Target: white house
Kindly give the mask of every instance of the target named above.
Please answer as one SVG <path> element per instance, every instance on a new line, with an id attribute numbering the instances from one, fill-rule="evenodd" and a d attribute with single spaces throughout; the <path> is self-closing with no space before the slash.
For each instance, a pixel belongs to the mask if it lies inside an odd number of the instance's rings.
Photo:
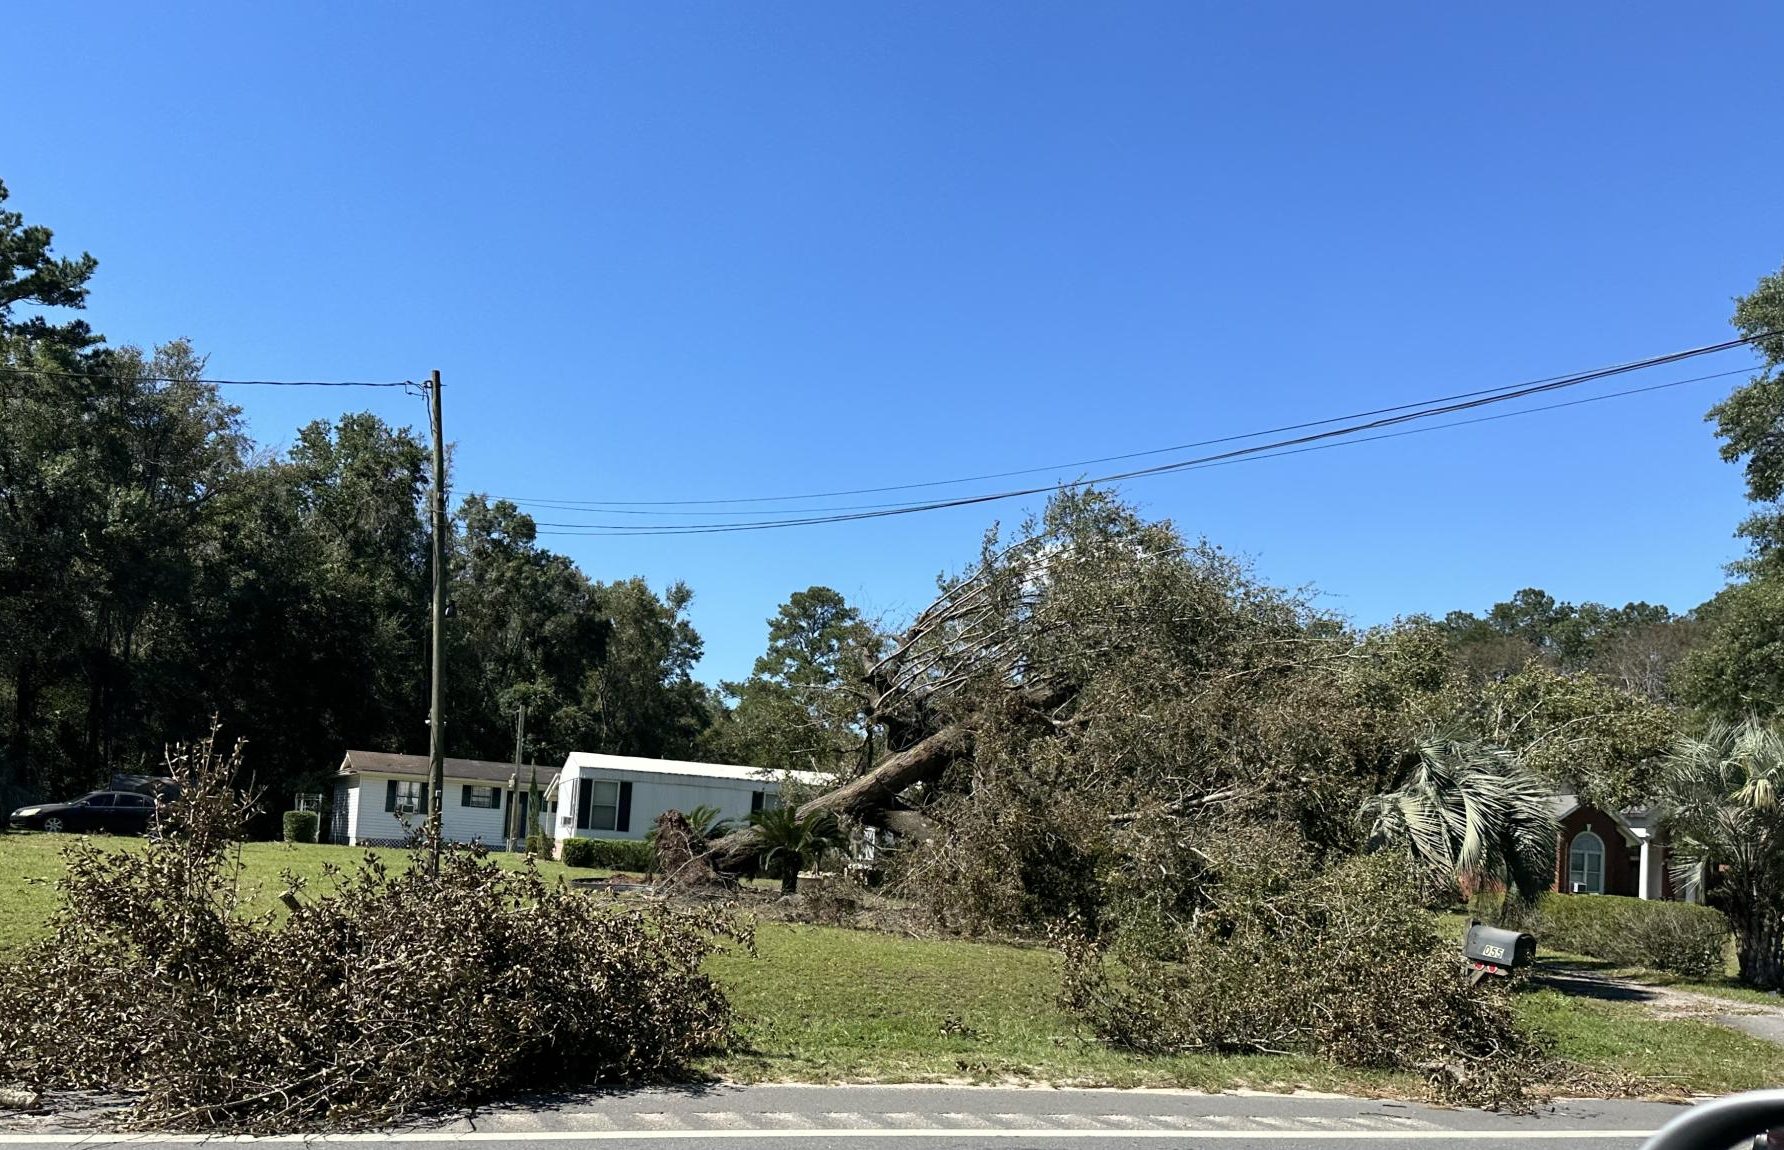
<path id="1" fill-rule="evenodd" d="M 721 819 L 742 822 L 754 811 L 778 805 L 781 780 L 789 778 L 811 786 L 830 782 L 828 776 L 811 772 L 774 772 L 746 766 L 700 763 L 581 752 L 570 753 L 557 777 L 557 812 L 551 832 L 559 842 L 572 837 L 643 839 L 659 815 L 670 808 L 686 812 L 703 805 L 718 809 Z"/>
<path id="2" fill-rule="evenodd" d="M 542 799 L 541 826 L 558 843 L 571 837 L 644 839 L 660 814 L 671 808 L 687 812 L 701 805 L 717 808 L 722 819 L 742 822 L 754 811 L 778 805 L 781 781 L 789 777 L 813 786 L 827 782 L 829 777 L 811 772 L 770 772 L 751 767 L 572 752 L 561 770 L 538 769 Z M 354 845 L 399 845 L 419 826 L 429 783 L 430 765 L 427 756 L 349 750 L 335 776 L 333 801 L 326 841 Z M 516 838 L 524 839 L 528 827 L 527 794 L 533 768 L 507 763 L 447 758 L 444 767 L 446 791 L 442 812 L 443 835 L 450 841 L 503 845 L 512 813 Z"/>
<path id="3" fill-rule="evenodd" d="M 353 845 L 401 845 L 419 825 L 430 780 L 430 759 L 426 756 L 349 750 L 334 779 L 332 808 L 325 841 Z M 549 832 L 552 815 L 550 797 L 558 772 L 550 768 L 518 767 L 508 763 L 447 758 L 444 763 L 445 801 L 442 807 L 442 833 L 448 841 L 465 842 L 480 841 L 498 849 L 504 842 L 511 814 L 515 836 L 524 840 L 528 827 L 527 796 L 533 772 L 537 770 L 545 808 L 540 825 Z"/>

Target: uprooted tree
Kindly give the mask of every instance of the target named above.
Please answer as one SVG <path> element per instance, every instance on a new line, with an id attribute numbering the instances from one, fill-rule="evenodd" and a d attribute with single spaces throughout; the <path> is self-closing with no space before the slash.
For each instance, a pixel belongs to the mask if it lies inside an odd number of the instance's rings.
<path id="1" fill-rule="evenodd" d="M 1280 844 L 1296 862 L 1296 883 L 1320 884 L 1334 865 L 1370 849 L 1366 802 L 1407 785 L 1429 722 L 1418 665 L 1399 666 L 1391 644 L 1357 634 L 1297 596 L 1265 586 L 1219 547 L 1185 541 L 1167 524 L 1145 522 L 1105 492 L 1064 493 L 1009 538 L 990 532 L 973 567 L 942 583 L 937 599 L 877 652 L 859 679 L 825 688 L 859 691 L 866 729 L 886 750 L 874 765 L 800 807 L 898 835 L 893 878 L 948 930 L 1062 933 L 1126 969 L 1118 983 L 1144 995 L 1147 980 L 1209 963 L 1224 945 L 1262 947 L 1318 934 L 1318 926 L 1271 932 L 1263 891 L 1246 886 L 1227 846 L 1239 836 Z M 1418 1035 L 1371 1045 L 1334 1046 L 1313 1029 L 1261 1037 L 1222 1032 L 1219 1020 L 1202 1019 L 1182 1044 L 1211 1049 L 1298 1049 L 1371 1064 L 1450 1067 L 1457 1080 L 1484 1081 L 1462 1069 L 1519 1047 L 1506 1006 L 1486 997 L 1464 1023 L 1437 999 L 1459 991 L 1430 952 L 1435 938 L 1403 929 L 1406 919 L 1345 918 L 1353 941 L 1395 974 L 1372 980 L 1362 993 L 1423 995 Z M 1527 883 L 1542 858 L 1553 858 L 1541 815 L 1504 824 L 1513 830 L 1486 851 L 1419 852 L 1431 835 L 1384 836 L 1382 845 L 1404 848 L 1386 874 L 1370 871 L 1367 894 L 1417 906 L 1421 868 L 1447 856 Z M 1420 825 L 1413 797 L 1433 800 L 1437 814 L 1456 806 L 1448 789 L 1490 781 L 1513 808 L 1534 791 L 1512 763 L 1495 759 L 1503 768 L 1412 780 L 1424 789 L 1399 805 Z M 763 846 L 752 827 L 717 842 L 713 858 L 729 870 L 746 865 Z M 1303 1014 L 1260 1007 L 1255 1017 L 1301 1018 Z M 1471 1038 L 1440 1050 L 1446 1028 Z M 1238 936 L 1214 925 L 1251 922 Z M 1074 1005 L 1104 1001 L 1084 990 Z"/>

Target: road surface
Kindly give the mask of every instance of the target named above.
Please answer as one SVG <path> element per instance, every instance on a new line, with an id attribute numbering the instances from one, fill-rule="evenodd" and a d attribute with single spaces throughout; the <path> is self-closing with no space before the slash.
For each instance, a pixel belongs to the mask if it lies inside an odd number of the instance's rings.
<path id="1" fill-rule="evenodd" d="M 1630 1150 L 1683 1108 L 1663 1103 L 1589 1100 L 1557 1103 L 1527 1116 L 1328 1096 L 941 1086 L 717 1086 L 589 1094 L 486 1108 L 452 1122 L 377 1133 L 321 1136 L 342 1143 L 475 1144 L 479 1150 L 540 1150 L 546 1144 L 673 1150 L 709 1145 L 762 1147 L 768 1150 L 819 1150 L 824 1147 L 896 1147 L 900 1150 L 939 1150 L 981 1145 L 1032 1150 L 1124 1145 L 1207 1146 L 1223 1150 L 1279 1150 L 1315 1142 L 1336 1149 L 1392 1146 L 1396 1150 L 1562 1150 Z M 0 1146 L 199 1145 L 203 1140 L 191 1136 L 102 1134 L 43 1122 L 36 1129 L 0 1128 Z M 259 1140 L 274 1143 L 311 1141 L 314 1134 Z"/>

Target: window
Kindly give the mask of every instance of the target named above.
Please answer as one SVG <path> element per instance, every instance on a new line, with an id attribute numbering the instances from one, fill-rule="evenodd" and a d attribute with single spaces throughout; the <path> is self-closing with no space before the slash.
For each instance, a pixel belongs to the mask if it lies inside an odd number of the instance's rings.
<path id="1" fill-rule="evenodd" d="M 563 825 L 574 825 L 577 830 L 616 831 L 623 834 L 629 831 L 631 805 L 633 785 L 631 781 L 583 778 L 576 781 L 574 792 L 574 816 L 567 813 L 562 818 Z"/>
<path id="2" fill-rule="evenodd" d="M 114 803 L 114 797 L 111 793 L 101 792 L 94 792 L 85 796 L 79 801 L 91 807 L 112 807 Z"/>
<path id="3" fill-rule="evenodd" d="M 461 806 L 470 808 L 493 809 L 500 809 L 500 788 L 492 786 L 476 786 L 466 785 L 462 787 Z"/>
<path id="4" fill-rule="evenodd" d="M 386 811 L 397 813 L 411 813 L 418 812 L 423 808 L 424 783 L 416 781 L 389 780 L 387 784 L 386 803 Z"/>
<path id="5" fill-rule="evenodd" d="M 614 830 L 618 827 L 619 783 L 613 780 L 583 779 L 578 789 L 578 808 L 576 825 L 578 829 Z"/>
<path id="6" fill-rule="evenodd" d="M 1568 891 L 1575 892 L 1603 894 L 1603 868 L 1604 850 L 1602 840 L 1594 833 L 1588 830 L 1580 833 L 1572 839 L 1569 852 L 1568 879 Z"/>
<path id="7" fill-rule="evenodd" d="M 780 804 L 778 793 L 772 793 L 754 790 L 751 794 L 751 812 L 755 813 L 767 810 L 773 810 L 778 808 Z"/>
<path id="8" fill-rule="evenodd" d="M 147 795 L 122 793 L 117 796 L 117 806 L 140 809 L 148 807 L 151 803 Z"/>

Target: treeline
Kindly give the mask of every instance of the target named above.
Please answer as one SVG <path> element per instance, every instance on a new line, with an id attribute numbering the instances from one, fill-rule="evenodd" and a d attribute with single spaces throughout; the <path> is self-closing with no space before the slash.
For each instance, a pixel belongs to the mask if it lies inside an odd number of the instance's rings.
<path id="1" fill-rule="evenodd" d="M 423 509 L 428 473 L 426 447 L 411 433 L 363 412 L 308 425 L 282 455 L 255 445 L 238 409 L 202 379 L 205 359 L 182 340 L 149 351 L 108 347 L 81 319 L 53 320 L 83 306 L 96 261 L 54 257 L 49 231 L 0 210 L 0 789 L 3 800 L 68 792 L 104 782 L 113 772 L 154 771 L 166 742 L 198 736 L 220 714 L 228 735 L 246 736 L 257 781 L 279 797 L 318 787 L 348 746 L 412 752 L 427 748 L 429 569 Z M 646 755 L 691 755 L 711 716 L 710 694 L 691 677 L 702 643 L 685 616 L 691 593 L 679 584 L 658 592 L 639 580 L 599 583 L 536 543 L 532 522 L 512 505 L 470 496 L 457 507 L 449 550 L 453 604 L 448 653 L 448 743 L 454 755 L 508 757 L 517 705 L 529 706 L 527 755 L 552 763 L 571 747 Z"/>

